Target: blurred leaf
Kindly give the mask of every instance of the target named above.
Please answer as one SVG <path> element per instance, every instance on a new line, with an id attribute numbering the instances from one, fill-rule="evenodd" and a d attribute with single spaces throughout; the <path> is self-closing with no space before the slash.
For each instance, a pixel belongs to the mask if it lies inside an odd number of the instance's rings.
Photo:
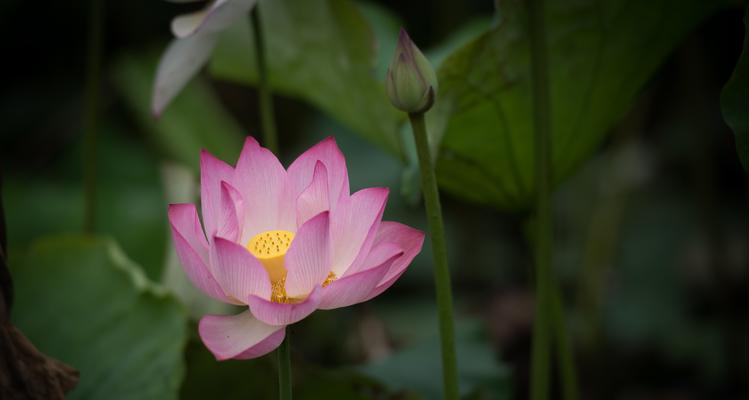
<path id="1" fill-rule="evenodd" d="M 383 86 L 384 76 L 375 76 L 376 46 L 373 34 L 366 20 L 352 2 L 345 0 L 269 0 L 259 4 L 267 48 L 267 56 L 271 84 L 278 93 L 302 98 L 330 114 L 369 140 L 397 154 L 401 154 L 398 132 L 399 121 L 404 118 L 388 103 Z M 241 83 L 255 84 L 257 80 L 252 35 L 248 22 L 243 20 L 224 33 L 215 50 L 211 64 L 211 72 L 217 77 Z"/>
<path id="2" fill-rule="evenodd" d="M 485 17 L 479 17 L 468 22 L 457 29 L 437 45 L 428 49 L 425 54 L 433 65 L 437 67 L 441 65 L 452 53 L 471 42 L 491 28 L 491 18 Z"/>
<path id="3" fill-rule="evenodd" d="M 646 82 L 687 33 L 720 7 L 722 2 L 659 0 L 578 0 L 572 3 L 562 0 L 549 0 L 547 5 L 546 20 L 549 51 L 549 73 L 552 102 L 553 166 L 557 181 L 571 174 L 596 148 L 610 129 L 627 111 Z M 533 193 L 533 155 L 529 45 L 526 33 L 524 2 L 517 0 L 499 1 L 499 21 L 493 28 L 446 59 L 439 70 L 440 92 L 436 109 L 430 119 L 435 142 L 442 146 L 437 168 L 441 187 L 472 201 L 510 209 L 525 208 Z"/>
<path id="4" fill-rule="evenodd" d="M 81 372 L 80 382 L 68 399 L 175 399 L 183 376 L 182 352 L 187 339 L 185 311 L 176 300 L 148 281 L 139 267 L 128 260 L 114 242 L 106 239 L 75 236 L 64 236 L 45 239 L 36 243 L 24 264 L 13 269 L 17 297 L 13 316 L 14 322 L 40 350 L 73 366 Z"/>
<path id="5" fill-rule="evenodd" d="M 201 149 L 206 149 L 219 158 L 225 160 L 236 160 L 241 149 L 243 135 L 241 128 L 232 116 L 227 112 L 206 82 L 199 78 L 193 79 L 157 120 L 150 112 L 150 102 L 157 59 L 155 55 L 143 55 L 137 56 L 128 54 L 121 57 L 115 66 L 113 73 L 115 85 L 122 95 L 149 137 L 162 151 L 175 160 L 192 167 L 196 172 L 199 168 L 199 153 Z"/>
<path id="6" fill-rule="evenodd" d="M 684 278 L 680 265 L 684 247 L 696 229 L 694 210 L 687 204 L 680 203 L 673 197 L 669 201 L 655 196 L 657 192 L 648 195 L 646 199 L 632 205 L 622 229 L 621 236 L 617 247 L 620 254 L 612 271 L 612 281 L 617 283 L 607 290 L 607 312 L 603 313 L 610 331 L 620 344 L 629 344 L 651 340 L 673 341 L 678 332 L 683 332 L 687 321 L 683 300 L 686 294 Z"/>
<path id="7" fill-rule="evenodd" d="M 356 371 L 346 370 L 331 370 L 320 368 L 308 363 L 301 374 L 301 381 L 296 390 L 297 395 L 302 399 L 332 399 L 365 400 L 375 398 L 380 398 L 384 399 L 388 397 L 375 395 L 373 394 L 382 392 L 382 388 L 377 385 L 372 379 L 362 375 Z"/>
<path id="8" fill-rule="evenodd" d="M 708 251 L 700 241 L 702 228 L 699 222 L 699 210 L 691 203 L 682 201 L 687 193 L 661 188 L 636 195 L 626 214 L 617 248 L 619 255 L 607 281 L 612 283 L 605 287 L 606 299 L 601 315 L 607 335 L 617 348 L 623 352 L 657 349 L 658 353 L 670 360 L 691 364 L 715 376 L 725 373 L 726 347 L 721 344 L 720 327 L 715 319 L 694 318 L 695 294 L 692 281 L 711 282 L 709 265 L 700 266 L 701 253 Z M 738 209 L 725 212 L 738 220 L 745 219 L 745 211 Z"/>
<path id="9" fill-rule="evenodd" d="M 233 360 L 218 362 L 198 340 L 190 343 L 186 356 L 188 369 L 181 396 L 183 400 L 216 398 L 227 399 L 234 399 L 250 397 L 254 399 L 277 399 L 277 369 L 275 364 L 276 352 L 255 360 Z M 375 383 L 370 379 L 350 371 L 338 370 L 329 370 L 304 362 L 294 345 L 293 358 L 294 398 L 307 399 L 332 399 L 363 400 L 382 397 L 374 397 L 368 394 L 379 391 Z"/>
<path id="10" fill-rule="evenodd" d="M 396 331 L 401 324 L 406 329 L 409 336 L 418 336 L 413 345 L 408 346 L 385 359 L 368 365 L 361 368 L 362 372 L 377 379 L 384 385 L 394 391 L 405 390 L 421 394 L 426 399 L 442 399 L 441 358 L 439 337 L 435 334 L 437 330 L 436 311 L 433 306 L 424 307 L 421 313 L 411 309 L 404 313 L 416 318 L 418 322 L 403 320 L 399 323 L 387 325 Z M 480 393 L 484 398 L 497 399 L 510 399 L 510 386 L 509 371 L 498 361 L 496 353 L 482 336 L 477 321 L 463 319 L 457 324 L 456 341 L 456 350 L 458 355 L 459 381 L 462 396 Z M 399 318 L 392 312 L 398 310 L 391 310 L 390 318 Z M 425 332 L 414 334 L 413 330 Z"/>
<path id="11" fill-rule="evenodd" d="M 95 231 L 113 236 L 129 256 L 142 265 L 149 278 L 158 279 L 161 273 L 167 236 L 166 219 L 166 203 L 161 189 L 156 159 L 125 134 L 121 128 L 107 124 L 101 128 L 98 146 L 96 208 Z M 83 190 L 81 171 L 71 166 L 79 165 L 81 143 L 73 143 L 59 150 L 65 155 L 53 163 L 44 166 L 43 173 L 7 176 L 7 189 L 3 195 L 6 202 L 9 246 L 22 251 L 37 237 L 60 233 L 78 232 L 82 230 Z"/>
<path id="12" fill-rule="evenodd" d="M 374 71 L 377 80 L 384 81 L 391 58 L 396 46 L 399 30 L 403 23 L 402 19 L 387 8 L 380 4 L 372 1 L 356 1 L 354 4 L 362 15 L 370 25 L 375 39 L 376 67 Z"/>
<path id="13" fill-rule="evenodd" d="M 746 31 L 742 53 L 738 61 L 732 76 L 724 88 L 721 100 L 721 104 L 725 121 L 734 130 L 738 155 L 745 170 L 749 172 L 749 109 L 746 104 L 749 104 L 749 9 L 748 7 L 744 19 L 744 23 Z"/>
<path id="14" fill-rule="evenodd" d="M 254 360 L 231 360 L 220 362 L 216 360 L 200 341 L 197 337 L 196 340 L 190 342 L 186 351 L 187 371 L 180 398 L 184 400 L 198 400 L 214 398 L 229 399 L 250 398 L 259 399 L 272 399 L 277 397 L 277 373 L 274 364 L 271 360 L 277 354 L 273 351 L 270 355 Z"/>
<path id="15" fill-rule="evenodd" d="M 403 348 L 385 359 L 363 366 L 360 371 L 377 379 L 385 386 L 393 391 L 405 390 L 421 394 L 426 399 L 440 399 L 442 392 L 442 369 L 436 305 L 433 300 L 419 296 L 391 301 L 382 298 L 372 304 L 377 310 L 377 315 L 392 334 L 396 342 L 407 343 Z M 462 396 L 479 393 L 488 394 L 490 399 L 500 399 L 509 398 L 511 390 L 509 372 L 499 360 L 497 352 L 493 349 L 483 331 L 483 327 L 480 321 L 460 314 L 461 307 L 458 303 L 458 317 L 455 322 L 456 346 L 458 357 L 458 376 Z"/>

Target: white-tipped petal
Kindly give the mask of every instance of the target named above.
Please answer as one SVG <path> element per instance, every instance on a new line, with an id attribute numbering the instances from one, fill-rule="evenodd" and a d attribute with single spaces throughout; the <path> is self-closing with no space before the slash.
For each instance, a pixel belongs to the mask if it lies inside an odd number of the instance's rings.
<path id="1" fill-rule="evenodd" d="M 173 40 L 160 60 L 157 70 L 152 99 L 152 111 L 156 116 L 160 115 L 168 104 L 208 60 L 215 45 L 217 39 L 216 35 L 197 34 L 180 39 Z"/>
<path id="2" fill-rule="evenodd" d="M 178 38 L 184 38 L 196 32 L 203 22 L 208 13 L 208 8 L 191 13 L 181 15 L 174 18 L 171 23 L 171 29 L 173 34 Z"/>

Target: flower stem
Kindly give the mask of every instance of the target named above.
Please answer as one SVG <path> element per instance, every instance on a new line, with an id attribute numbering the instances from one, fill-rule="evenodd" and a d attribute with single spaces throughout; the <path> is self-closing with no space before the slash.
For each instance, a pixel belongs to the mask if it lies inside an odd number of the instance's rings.
<path id="1" fill-rule="evenodd" d="M 409 114 L 411 126 L 414 134 L 420 168 L 422 187 L 425 201 L 428 223 L 432 244 L 435 267 L 434 273 L 435 279 L 441 342 L 444 389 L 444 399 L 455 400 L 459 399 L 458 375 L 454 334 L 454 328 L 450 273 L 448 266 L 444 227 L 436 178 L 431 158 L 425 121 L 423 113 Z"/>
<path id="2" fill-rule="evenodd" d="M 549 398 L 551 340 L 550 335 L 554 334 L 558 348 L 564 400 L 575 400 L 578 396 L 578 392 L 573 358 L 566 332 L 561 297 L 551 269 L 553 238 L 552 203 L 552 155 L 550 95 L 549 91 L 547 49 L 544 16 L 544 0 L 528 0 L 528 5 L 533 101 L 536 202 L 536 223 L 534 227 L 535 249 L 536 309 L 532 350 L 531 400 L 545 400 Z"/>
<path id="3" fill-rule="evenodd" d="M 260 116 L 264 145 L 275 154 L 279 154 L 278 140 L 276 126 L 274 116 L 274 110 L 272 94 L 268 78 L 265 54 L 265 45 L 260 16 L 259 6 L 257 4 L 250 13 L 251 24 L 254 41 L 255 55 L 258 78 L 258 85 Z"/>
<path id="4" fill-rule="evenodd" d="M 96 163 L 97 153 L 96 149 L 97 135 L 97 118 L 101 62 L 102 24 L 102 0 L 90 0 L 88 46 L 87 86 L 84 133 L 84 229 L 85 233 L 93 233 L 95 222 L 96 169 Z"/>
<path id="5" fill-rule="evenodd" d="M 291 372 L 290 349 L 290 329 L 286 328 L 286 335 L 283 341 L 277 350 L 278 358 L 279 393 L 279 400 L 292 400 L 292 394 Z"/>

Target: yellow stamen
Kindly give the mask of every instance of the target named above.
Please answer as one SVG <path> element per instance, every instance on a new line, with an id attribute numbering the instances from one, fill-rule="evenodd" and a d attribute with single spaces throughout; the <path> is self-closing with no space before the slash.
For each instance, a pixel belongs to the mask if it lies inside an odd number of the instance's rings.
<path id="1" fill-rule="evenodd" d="M 331 283 L 337 279 L 337 276 L 331 270 L 328 275 L 324 282 L 322 283 L 322 287 L 326 287 Z"/>
<path id="2" fill-rule="evenodd" d="M 260 233 L 251 238 L 246 247 L 261 263 L 268 273 L 272 286 L 271 301 L 279 303 L 292 303 L 298 301 L 298 299 L 288 298 L 285 291 L 285 285 L 286 271 L 284 265 L 284 258 L 294 238 L 294 233 L 289 231 L 281 230 L 274 230 Z"/>
<path id="3" fill-rule="evenodd" d="M 285 277 L 280 280 L 272 283 L 272 287 L 271 300 L 272 302 L 281 303 L 293 303 L 295 299 L 290 299 L 287 295 L 285 289 Z"/>

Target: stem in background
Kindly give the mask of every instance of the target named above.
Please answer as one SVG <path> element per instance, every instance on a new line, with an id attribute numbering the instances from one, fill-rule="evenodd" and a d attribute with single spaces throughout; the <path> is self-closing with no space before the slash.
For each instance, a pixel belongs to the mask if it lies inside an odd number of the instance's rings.
<path id="1" fill-rule="evenodd" d="M 555 333 L 556 344 L 558 353 L 558 364 L 561 375 L 562 389 L 562 398 L 565 400 L 575 400 L 579 399 L 579 389 L 573 354 L 571 350 L 571 343 L 566 330 L 562 298 L 558 286 L 552 276 L 550 287 L 551 291 L 550 302 L 551 324 Z"/>
<path id="2" fill-rule="evenodd" d="M 409 114 L 411 124 L 415 139 L 420 168 L 422 187 L 426 207 L 428 226 L 432 243 L 435 267 L 434 271 L 438 309 L 442 355 L 444 390 L 444 399 L 455 400 L 459 399 L 458 375 L 454 334 L 454 326 L 450 274 L 448 266 L 444 227 L 436 178 L 432 164 L 425 122 L 424 113 Z"/>
<path id="3" fill-rule="evenodd" d="M 256 65 L 258 76 L 258 88 L 260 112 L 261 126 L 263 133 L 263 140 L 265 146 L 278 156 L 279 152 L 277 132 L 274 116 L 274 111 L 272 93 L 268 79 L 266 59 L 265 56 L 265 45 L 260 18 L 259 6 L 257 4 L 250 13 L 251 23 L 254 41 Z"/>
<path id="4" fill-rule="evenodd" d="M 550 335 L 554 334 L 559 354 L 559 365 L 561 374 L 563 398 L 567 400 L 574 400 L 579 397 L 573 357 L 566 331 L 561 295 L 554 278 L 551 266 L 553 245 L 552 194 L 552 157 L 551 112 L 548 73 L 547 48 L 544 15 L 544 0 L 528 0 L 529 30 L 530 35 L 533 101 L 536 200 L 535 249 L 536 309 L 532 350 L 531 393 L 532 400 L 545 400 L 549 398 L 550 367 L 549 362 L 552 345 Z"/>
<path id="5" fill-rule="evenodd" d="M 574 400 L 579 397 L 573 357 L 566 331 L 561 295 L 554 278 L 551 266 L 552 262 L 553 236 L 552 201 L 552 154 L 550 97 L 549 90 L 547 50 L 543 0 L 528 0 L 528 7 L 532 66 L 535 169 L 536 199 L 535 249 L 536 309 L 532 350 L 531 398 L 535 400 L 544 400 L 549 398 L 550 367 L 549 362 L 552 346 L 550 335 L 554 335 L 559 353 L 559 363 L 562 383 L 563 399 Z"/>
<path id="6" fill-rule="evenodd" d="M 531 360 L 530 397 L 534 400 L 545 400 L 549 398 L 550 367 L 549 362 L 551 351 L 550 335 L 551 331 L 551 286 L 551 256 L 553 237 L 551 198 L 551 154 L 550 105 L 547 64 L 547 50 L 545 36 L 543 0 L 528 0 L 529 28 L 530 32 L 533 102 L 536 203 L 536 219 L 534 227 L 536 298 L 536 305 Z"/>
<path id="7" fill-rule="evenodd" d="M 286 336 L 277 351 L 278 356 L 279 396 L 279 400 L 292 400 L 292 394 L 291 372 L 290 349 L 290 330 L 287 326 L 286 331 Z"/>
<path id="8" fill-rule="evenodd" d="M 90 0 L 88 51 L 87 85 L 85 119 L 84 158 L 84 232 L 93 233 L 95 222 L 95 201 L 96 194 L 97 122 L 98 103 L 100 80 L 103 13 L 101 0 Z"/>

